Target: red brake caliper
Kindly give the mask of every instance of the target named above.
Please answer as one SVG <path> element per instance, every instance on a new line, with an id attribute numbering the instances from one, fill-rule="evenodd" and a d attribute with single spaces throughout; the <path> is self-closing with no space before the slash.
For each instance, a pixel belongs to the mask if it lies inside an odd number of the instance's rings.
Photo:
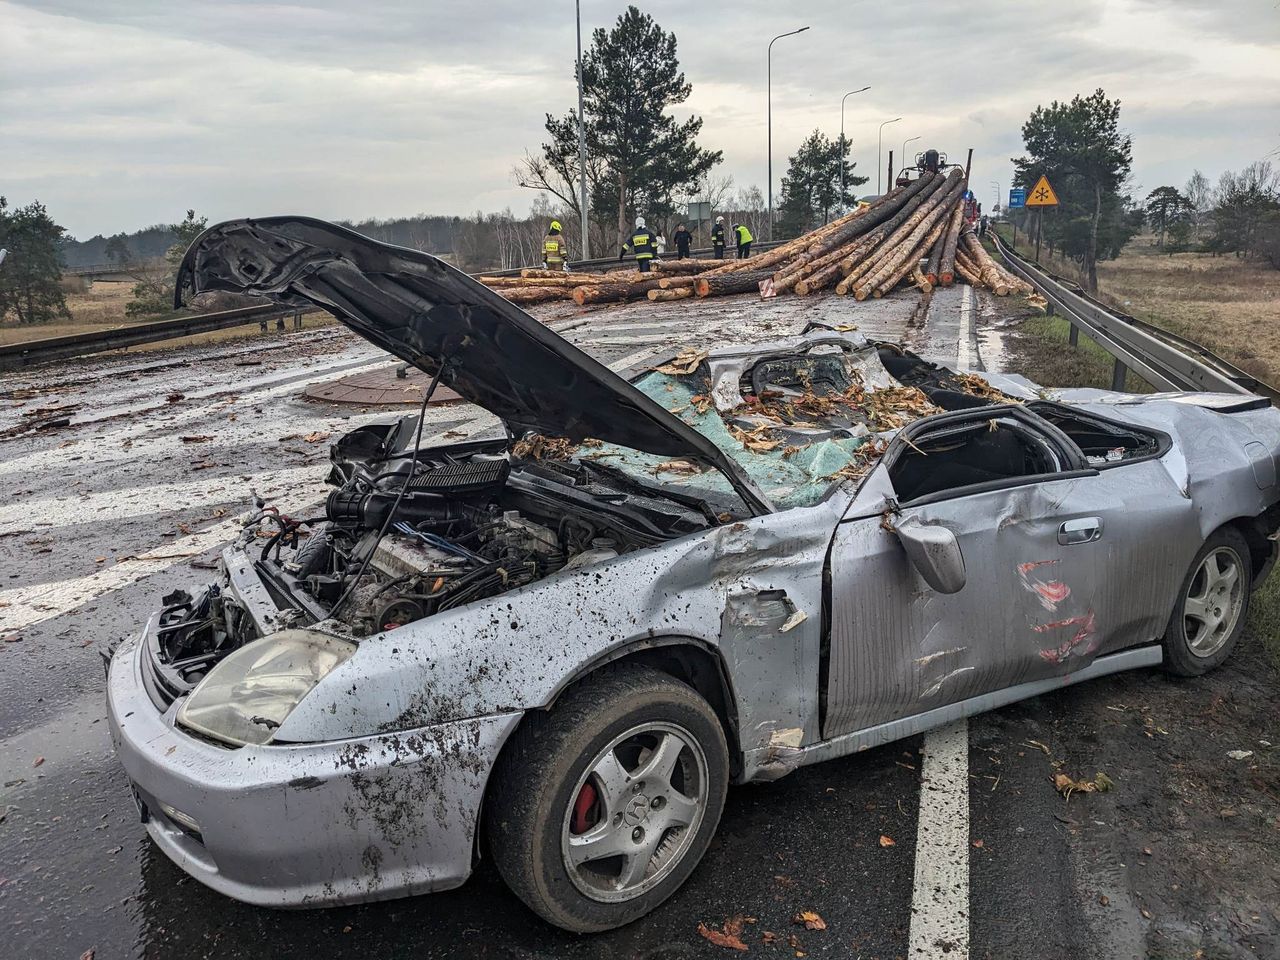
<path id="1" fill-rule="evenodd" d="M 571 823 L 571 830 L 574 835 L 585 833 L 597 820 L 592 816 L 598 797 L 598 793 L 592 782 L 588 781 L 581 789 L 574 803 L 573 813 Z"/>

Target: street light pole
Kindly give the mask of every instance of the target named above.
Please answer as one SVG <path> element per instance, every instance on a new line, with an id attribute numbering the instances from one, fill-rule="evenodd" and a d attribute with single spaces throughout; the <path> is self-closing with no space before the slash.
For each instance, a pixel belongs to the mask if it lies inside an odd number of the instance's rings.
<path id="1" fill-rule="evenodd" d="M 806 31 L 811 28 L 807 25 L 798 29 L 776 36 L 770 42 L 767 49 L 767 139 L 768 213 L 769 239 L 773 240 L 772 158 L 771 119 L 771 52 L 773 43 L 778 39 Z"/>
<path id="2" fill-rule="evenodd" d="M 580 213 L 581 235 L 581 257 L 584 261 L 590 259 L 589 248 L 588 217 L 586 174 L 586 156 L 584 114 L 584 101 L 580 4 L 580 0 L 575 0 L 577 27 L 577 73 L 578 95 L 578 143 L 580 174 Z"/>
<path id="3" fill-rule="evenodd" d="M 900 170 L 905 170 L 908 165 L 907 161 L 906 146 L 909 143 L 922 138 L 919 135 L 905 140 L 902 145 L 902 151 L 900 159 Z"/>
<path id="4" fill-rule="evenodd" d="M 883 127 L 889 124 L 900 121 L 903 117 L 898 117 L 881 123 L 878 128 L 877 149 L 877 193 L 882 195 L 881 180 L 881 161 L 882 139 Z"/>
<path id="5" fill-rule="evenodd" d="M 840 143 L 843 147 L 845 126 L 844 121 L 845 102 L 849 96 L 869 90 L 870 84 L 860 89 L 848 92 L 842 97 L 841 104 Z M 844 215 L 845 179 L 845 166 L 843 154 L 838 157 L 840 164 L 840 196 L 839 209 L 840 215 Z"/>

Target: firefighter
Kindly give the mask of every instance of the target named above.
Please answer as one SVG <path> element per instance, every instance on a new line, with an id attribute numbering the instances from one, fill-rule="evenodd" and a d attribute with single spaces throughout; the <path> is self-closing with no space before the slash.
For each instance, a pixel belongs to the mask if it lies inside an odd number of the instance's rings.
<path id="1" fill-rule="evenodd" d="M 742 224 L 735 224 L 733 228 L 735 239 L 738 259 L 747 259 L 750 255 L 750 247 L 753 240 L 753 236 L 747 226 Z"/>
<path id="2" fill-rule="evenodd" d="M 567 247 L 562 236 L 562 224 L 557 220 L 552 220 L 543 243 L 543 268 L 553 270 L 566 270 Z"/>
<path id="3" fill-rule="evenodd" d="M 712 229 L 711 233 L 711 237 L 713 245 L 713 259 L 723 259 L 725 248 L 725 237 L 724 216 L 718 216 Z"/>
<path id="4" fill-rule="evenodd" d="M 641 272 L 649 272 L 656 252 L 655 236 L 646 227 L 644 217 L 637 217 L 635 221 L 635 229 L 628 241 L 624 243 L 618 259 L 623 260 L 629 250 L 635 258 L 637 269 Z"/>

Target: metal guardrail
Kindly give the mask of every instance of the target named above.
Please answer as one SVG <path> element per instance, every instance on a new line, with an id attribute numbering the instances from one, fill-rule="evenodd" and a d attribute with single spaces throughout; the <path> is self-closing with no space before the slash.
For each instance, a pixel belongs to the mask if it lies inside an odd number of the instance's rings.
<path id="1" fill-rule="evenodd" d="M 1048 272 L 1019 256 L 993 231 L 996 247 L 1009 269 L 1036 288 L 1048 301 L 1051 311 L 1061 312 L 1071 325 L 1070 342 L 1074 347 L 1081 329 L 1115 358 L 1111 389 L 1122 392 L 1127 369 L 1131 369 L 1154 387 L 1167 390 L 1217 392 L 1262 395 L 1280 403 L 1280 392 L 1191 340 L 1144 321 L 1115 311 L 1088 295 L 1075 284 Z"/>
<path id="2" fill-rule="evenodd" d="M 88 333 L 36 340 L 10 345 L 0 345 L 0 370 L 12 370 L 54 360 L 85 355 L 234 327 L 248 323 L 312 312 L 267 304 L 187 317 L 181 317 Z M 585 261 L 570 262 L 569 266 L 575 271 L 607 270 L 626 263 L 615 258 L 599 258 Z M 471 275 L 499 277 L 519 275 L 523 267 L 504 270 L 486 270 Z M 780 245 L 784 240 L 753 244 L 753 250 L 764 251 Z M 707 248 L 691 251 L 691 258 L 707 259 L 713 251 Z M 662 254 L 659 259 L 676 259 L 676 253 Z M 76 270 L 88 271 L 90 267 L 81 267 Z"/>
<path id="3" fill-rule="evenodd" d="M 82 356 L 142 344 L 151 343 L 230 328 L 256 322 L 264 325 L 275 318 L 281 325 L 285 317 L 295 317 L 294 328 L 300 327 L 300 316 L 306 313 L 315 312 L 315 308 L 301 309 L 268 303 L 229 310 L 175 318 L 93 332 L 30 341 L 23 343 L 0 345 L 0 370 L 14 370 L 53 360 Z"/>

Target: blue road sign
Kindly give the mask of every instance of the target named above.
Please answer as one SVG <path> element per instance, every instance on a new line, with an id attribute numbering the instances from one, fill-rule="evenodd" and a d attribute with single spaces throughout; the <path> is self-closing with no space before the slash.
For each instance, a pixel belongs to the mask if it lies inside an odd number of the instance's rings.
<path id="1" fill-rule="evenodd" d="M 1010 188 L 1009 195 L 1008 208 L 1021 208 L 1025 207 L 1026 201 L 1026 188 Z"/>

